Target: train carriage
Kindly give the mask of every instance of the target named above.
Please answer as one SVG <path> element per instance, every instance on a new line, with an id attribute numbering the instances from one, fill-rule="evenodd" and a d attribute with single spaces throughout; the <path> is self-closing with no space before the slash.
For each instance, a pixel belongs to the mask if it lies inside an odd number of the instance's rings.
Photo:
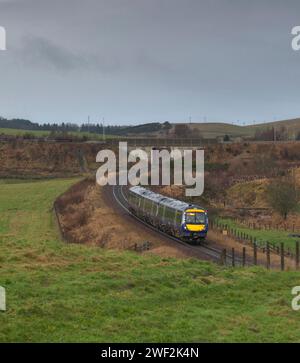
<path id="1" fill-rule="evenodd" d="M 189 204 L 181 201 L 158 194 L 139 186 L 134 186 L 129 189 L 129 196 L 128 200 L 130 205 L 130 210 L 140 218 L 153 225 L 161 230 L 184 240 L 200 242 L 202 238 L 205 239 L 208 231 L 208 218 L 207 211 L 196 205 Z"/>

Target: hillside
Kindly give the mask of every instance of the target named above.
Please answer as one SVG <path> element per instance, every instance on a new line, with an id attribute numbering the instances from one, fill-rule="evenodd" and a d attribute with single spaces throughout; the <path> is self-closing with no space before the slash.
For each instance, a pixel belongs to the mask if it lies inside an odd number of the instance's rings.
<path id="1" fill-rule="evenodd" d="M 106 126 L 105 131 L 106 137 L 120 136 L 137 137 L 159 137 L 163 138 L 174 137 L 201 137 L 210 139 L 227 135 L 231 137 L 254 137 L 256 131 L 268 130 L 274 127 L 278 130 L 285 126 L 290 139 L 294 139 L 300 132 L 300 118 L 295 119 L 284 120 L 244 126 L 233 124 L 217 122 L 195 123 L 172 123 L 168 122 L 160 123 L 156 122 L 144 124 L 128 126 Z M 89 126 L 85 124 L 81 125 L 66 124 L 58 125 L 41 125 L 25 120 L 18 119 L 6 120 L 0 118 L 0 133 L 11 135 L 23 135 L 27 133 L 31 133 L 36 136 L 48 136 L 51 130 L 63 131 L 75 136 L 85 136 L 91 139 L 102 140 L 102 126 L 90 124 Z M 187 130 L 186 135 L 175 129 L 183 125 Z M 87 129 L 94 130 L 93 132 L 88 132 Z"/>
<path id="2" fill-rule="evenodd" d="M 237 125 L 230 124 L 224 123 L 192 123 L 187 125 L 191 131 L 191 136 L 199 134 L 205 138 L 211 138 L 222 137 L 228 135 L 233 137 L 252 136 L 254 135 L 254 131 L 245 127 Z M 176 124 L 172 124 L 172 128 L 169 133 L 175 133 Z M 197 130 L 197 134 L 195 134 L 194 130 Z"/>
<path id="3" fill-rule="evenodd" d="M 8 143 L 0 143 L 0 177 L 4 178 L 9 177 L 27 178 L 56 177 L 78 175 L 81 173 L 86 172 L 91 168 L 95 169 L 96 165 L 95 161 L 97 153 L 101 148 L 98 144 L 86 143 L 41 143 L 25 141 L 12 141 Z"/>
<path id="4" fill-rule="evenodd" d="M 209 123 L 172 124 L 172 128 L 166 133 L 169 135 L 175 134 L 176 125 L 186 125 L 189 129 L 193 138 L 193 133 L 196 129 L 196 135 L 200 134 L 202 137 L 207 138 L 223 137 L 228 134 L 231 137 L 254 137 L 256 131 L 260 131 L 270 129 L 274 127 L 279 130 L 282 126 L 286 128 L 290 139 L 294 139 L 300 131 L 300 118 L 296 119 L 286 120 L 270 122 L 252 125 L 242 126 L 237 125 L 233 124 L 224 123 L 208 122 Z M 166 132 L 160 132 L 159 135 L 162 136 Z"/>

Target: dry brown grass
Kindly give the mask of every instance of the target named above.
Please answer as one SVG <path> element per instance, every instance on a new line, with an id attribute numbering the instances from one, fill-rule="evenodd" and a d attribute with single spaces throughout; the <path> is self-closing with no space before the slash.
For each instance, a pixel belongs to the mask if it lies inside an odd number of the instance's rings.
<path id="1" fill-rule="evenodd" d="M 59 217 L 64 231 L 65 237 L 69 242 L 86 244 L 111 249 L 133 249 L 135 244 L 139 246 L 147 241 L 150 242 L 151 250 L 144 253 L 153 253 L 161 256 L 181 258 L 191 257 L 191 251 L 180 246 L 161 240 L 159 235 L 149 233 L 145 227 L 134 222 L 131 223 L 116 210 L 105 200 L 103 188 L 98 186 L 93 182 L 88 182 L 84 181 L 79 183 L 71 188 L 65 194 L 60 197 L 62 201 Z M 81 201 L 81 196 L 85 197 Z"/>

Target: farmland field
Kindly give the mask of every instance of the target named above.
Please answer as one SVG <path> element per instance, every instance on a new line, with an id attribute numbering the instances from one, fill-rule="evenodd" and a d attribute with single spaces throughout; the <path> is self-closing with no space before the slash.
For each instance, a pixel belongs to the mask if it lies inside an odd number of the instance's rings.
<path id="1" fill-rule="evenodd" d="M 263 230 L 265 229 L 252 229 L 248 227 L 238 223 L 231 219 L 225 218 L 218 218 L 217 220 L 220 224 L 227 225 L 227 227 L 231 229 L 235 229 L 237 232 L 246 234 L 251 237 L 255 239 L 258 245 L 265 245 L 266 241 L 279 247 L 281 243 L 284 243 L 285 249 L 289 248 L 291 251 L 295 251 L 296 247 L 296 242 L 300 238 L 291 237 L 292 233 L 291 231 L 280 231 L 273 229 Z"/>
<path id="2" fill-rule="evenodd" d="M 18 129 L 4 128 L 0 128 L 0 135 L 2 134 L 6 135 L 17 136 L 31 135 L 35 137 L 45 137 L 50 135 L 50 131 L 36 130 L 26 130 Z M 103 140 L 103 138 L 102 134 L 97 134 L 89 132 L 83 132 L 71 131 L 73 132 L 68 132 L 68 135 L 72 135 L 78 137 L 83 137 L 85 136 L 93 140 L 99 140 L 99 141 Z M 106 140 L 107 139 L 118 138 L 118 136 L 114 135 L 105 135 Z"/>
<path id="3" fill-rule="evenodd" d="M 149 255 L 144 256 L 129 252 L 109 250 L 83 245 L 64 244 L 59 238 L 51 208 L 54 199 L 79 179 L 55 179 L 55 180 L 27 182 L 1 181 L 0 186 L 0 284 L 7 289 L 7 312 L 0 312 L 0 342 L 7 342 L 121 342 L 174 342 L 178 341 L 185 342 L 300 342 L 300 313 L 291 309 L 291 288 L 300 284 L 299 272 L 270 272 L 261 268 L 241 269 L 222 268 L 214 264 L 197 260 L 180 260 Z"/>

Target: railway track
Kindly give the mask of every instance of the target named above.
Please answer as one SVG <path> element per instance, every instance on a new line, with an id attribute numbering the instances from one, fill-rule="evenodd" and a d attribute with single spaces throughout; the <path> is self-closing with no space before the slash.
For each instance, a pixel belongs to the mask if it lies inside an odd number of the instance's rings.
<path id="1" fill-rule="evenodd" d="M 196 258 L 200 254 L 204 254 L 212 260 L 219 263 L 222 250 L 208 245 L 209 241 L 205 242 L 198 246 L 194 246 L 177 238 L 166 233 L 151 225 L 138 217 L 129 210 L 129 205 L 127 197 L 124 191 L 123 186 L 112 186 L 112 190 L 113 198 L 122 209 L 129 215 L 133 218 L 140 223 L 144 225 L 148 228 L 163 236 L 174 243 L 182 245 L 189 249 L 193 251 Z M 232 255 L 227 252 L 226 259 L 226 264 L 231 266 Z M 236 256 L 235 261 L 236 265 L 242 265 L 242 259 Z"/>

